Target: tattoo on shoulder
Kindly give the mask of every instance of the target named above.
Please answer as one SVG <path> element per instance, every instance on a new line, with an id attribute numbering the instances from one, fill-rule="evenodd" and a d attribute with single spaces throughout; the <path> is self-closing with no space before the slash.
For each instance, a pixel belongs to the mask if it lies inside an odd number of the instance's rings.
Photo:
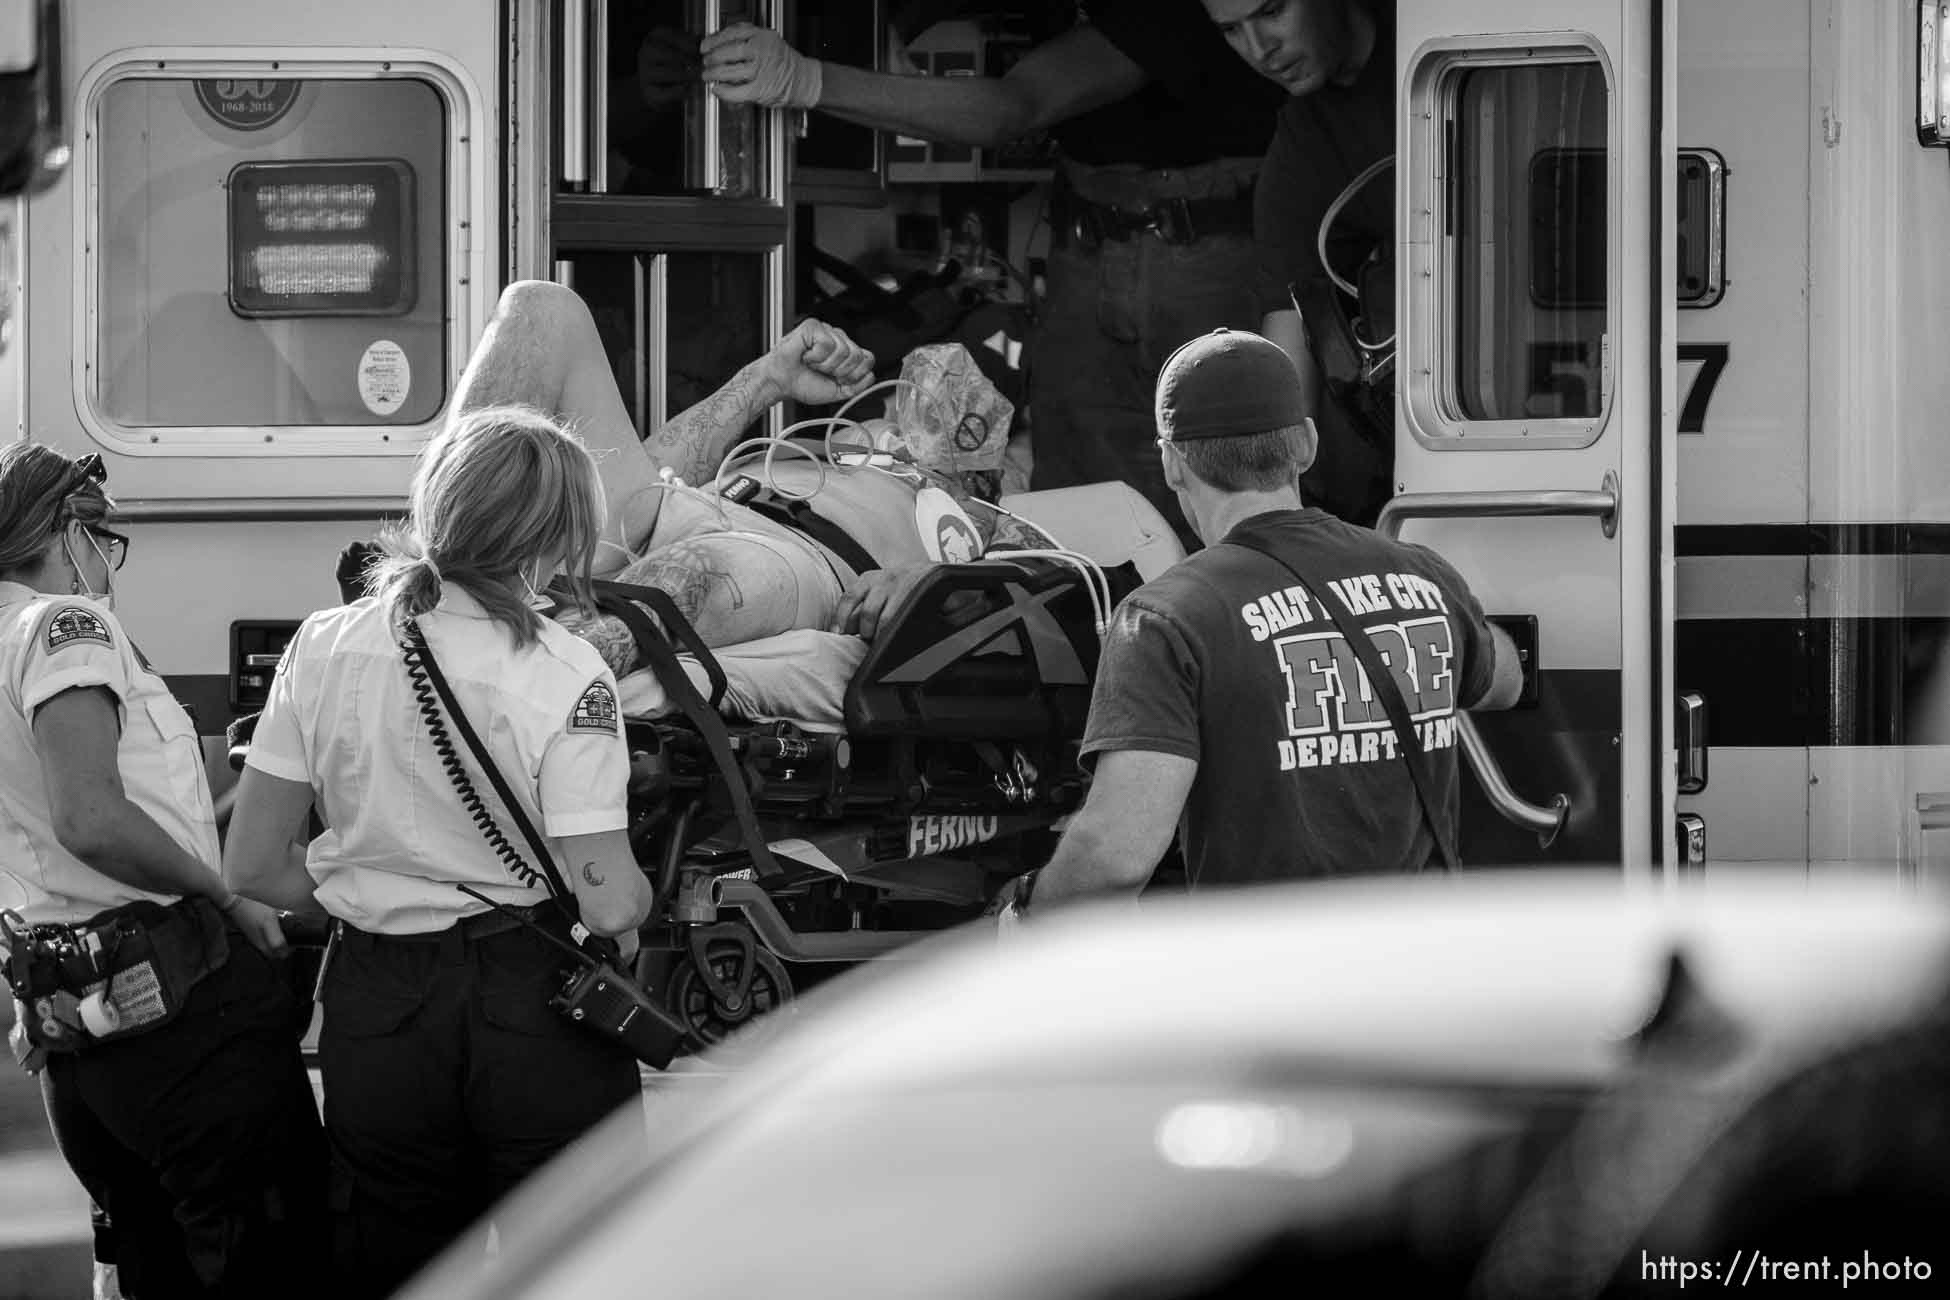
<path id="1" fill-rule="evenodd" d="M 1040 529 L 1020 519 L 984 511 L 995 519 L 988 546 L 997 549 L 1043 549 L 1051 547 L 1054 543 Z"/>
<path id="2" fill-rule="evenodd" d="M 581 875 L 585 882 L 592 887 L 601 887 L 605 882 L 606 877 L 597 871 L 595 862 L 591 861 L 583 864 L 581 868 Z"/>
<path id="3" fill-rule="evenodd" d="M 933 485 L 947 492 L 973 521 L 983 541 L 984 549 L 1047 549 L 1055 545 L 1052 539 L 1038 527 L 1014 516 L 1002 513 L 989 502 L 976 497 L 953 475 L 928 470 L 922 476 Z"/>

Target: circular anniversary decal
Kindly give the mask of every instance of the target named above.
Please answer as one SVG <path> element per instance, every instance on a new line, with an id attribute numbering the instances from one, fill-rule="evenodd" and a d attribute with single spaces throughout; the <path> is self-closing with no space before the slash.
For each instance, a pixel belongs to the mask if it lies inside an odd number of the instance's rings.
<path id="1" fill-rule="evenodd" d="M 377 416 L 390 416 L 397 412 L 406 401 L 411 389 L 411 367 L 404 349 L 394 341 L 381 339 L 374 342 L 365 349 L 358 367 L 357 380 L 360 397 L 367 410 Z"/>
<path id="2" fill-rule="evenodd" d="M 288 114 L 298 98 L 303 83 L 289 79 L 220 79 L 199 79 L 193 84 L 197 101 L 211 118 L 226 126 L 239 131 L 259 131 L 274 125 Z"/>

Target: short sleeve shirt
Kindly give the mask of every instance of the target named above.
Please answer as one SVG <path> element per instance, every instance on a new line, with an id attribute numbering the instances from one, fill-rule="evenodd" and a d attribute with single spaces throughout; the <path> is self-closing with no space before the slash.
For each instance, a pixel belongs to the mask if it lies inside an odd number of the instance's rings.
<path id="1" fill-rule="evenodd" d="M 135 900 L 170 902 L 174 898 L 125 885 L 83 863 L 58 843 L 33 724 L 37 711 L 67 690 L 104 689 L 115 701 L 119 730 L 115 760 L 126 797 L 188 854 L 217 873 L 220 859 L 213 809 L 195 725 L 107 607 L 81 596 L 41 595 L 19 584 L 0 583 L 0 905 L 15 909 L 31 922 L 75 922 Z"/>
<path id="2" fill-rule="evenodd" d="M 1223 543 L 1190 557 L 1122 602 L 1106 639 L 1083 746 L 1086 757 L 1117 749 L 1161 752 L 1195 760 L 1198 768 L 1181 824 L 1189 880 L 1206 885 L 1418 870 L 1435 847 L 1385 710 L 1330 616 L 1271 558 Z M 1455 569 L 1427 548 L 1392 542 L 1314 509 L 1260 515 L 1239 525 L 1229 537 L 1249 536 L 1283 553 L 1307 552 L 1313 568 L 1336 575 L 1321 598 L 1338 601 L 1389 664 L 1435 775 L 1438 805 L 1453 826 L 1457 802 L 1456 713 L 1480 701 L 1491 685 L 1494 651 L 1481 608 Z"/>
<path id="3" fill-rule="evenodd" d="M 531 905 L 545 899 L 545 889 L 518 880 L 489 847 L 442 763 L 384 607 L 368 599 L 308 617 L 286 651 L 252 742 L 248 764 L 271 776 L 309 784 L 326 830 L 311 843 L 307 862 L 320 904 L 333 915 L 369 933 L 409 934 L 441 930 L 484 906 L 456 889 L 461 882 L 506 905 Z M 531 822 L 549 842 L 558 871 L 568 874 L 559 839 L 625 828 L 629 763 L 614 677 L 591 645 L 545 620 L 538 640 L 524 649 L 467 594 L 450 586 L 439 607 L 418 622 L 462 709 Z M 534 870 L 541 867 L 443 708 L 440 713 L 465 770 L 507 839 Z"/>
<path id="4" fill-rule="evenodd" d="M 1066 156 L 1080 163 L 1104 165 L 1127 164 L 1149 169 L 1187 166 L 1225 158 L 1259 159 L 1266 151 L 1284 94 L 1269 81 L 1251 74 L 1207 16 L 1199 0 L 1087 0 L 1086 20 L 1148 75 L 1150 82 L 1134 96 L 1058 124 L 1052 131 Z"/>
<path id="5" fill-rule="evenodd" d="M 1372 0 L 1366 5 L 1377 27 L 1373 52 L 1355 80 L 1347 86 L 1329 85 L 1307 96 L 1288 97 L 1279 112 L 1255 194 L 1254 228 L 1261 259 L 1259 294 L 1263 313 L 1289 309 L 1288 287 L 1323 275 L 1317 240 L 1319 227 L 1333 203 L 1369 166 L 1395 152 L 1396 65 L 1394 0 Z M 1337 217 L 1328 241 L 1328 255 L 1341 276 L 1349 281 L 1374 248 L 1393 243 L 1393 178 L 1385 172 L 1355 192 Z"/>

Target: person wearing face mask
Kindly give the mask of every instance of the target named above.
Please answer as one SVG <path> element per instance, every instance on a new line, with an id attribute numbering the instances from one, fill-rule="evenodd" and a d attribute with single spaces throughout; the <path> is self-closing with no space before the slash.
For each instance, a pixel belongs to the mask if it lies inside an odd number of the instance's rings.
<path id="1" fill-rule="evenodd" d="M 340 1296 L 389 1295 L 531 1171 L 638 1092 L 637 1061 L 624 1048 L 574 1025 L 548 1005 L 566 962 L 535 925 L 564 939 L 576 924 L 615 940 L 627 964 L 653 896 L 626 839 L 628 766 L 615 678 L 593 646 L 537 613 L 551 575 L 564 570 L 584 607 L 605 504 L 590 451 L 553 419 L 530 407 L 486 406 L 461 412 L 420 453 L 404 526 L 381 540 L 386 556 L 368 574 L 373 595 L 308 617 L 290 643 L 256 727 L 224 853 L 225 875 L 237 892 L 280 907 L 320 907 L 337 922 L 324 976 L 321 1048 Z M 470 724 L 573 896 L 553 901 L 530 845 L 463 737 Z M 426 708 L 440 717 L 449 753 L 529 870 L 517 873 L 490 846 L 443 754 Z M 315 805 L 325 825 L 300 867 L 284 851 Z M 428 660 L 451 687 L 454 711 L 434 692 Z M 426 650 L 415 667 L 402 648 L 417 633 Z"/>
<path id="2" fill-rule="evenodd" d="M 116 1269 L 125 1296 L 310 1294 L 310 1281 L 289 1264 L 323 1252 L 324 1145 L 299 1051 L 300 1011 L 278 964 L 287 947 L 276 910 L 230 892 L 220 876 L 217 832 L 196 729 L 111 610 L 113 586 L 130 541 L 108 526 L 113 507 L 98 456 L 74 461 L 47 446 L 23 441 L 0 450 L 0 846 L 0 891 L 6 948 L 23 956 L 69 939 L 91 954 L 92 968 L 36 974 L 25 961 L 6 963 L 15 996 L 15 1059 L 38 1072 L 50 1121 L 64 1157 L 114 1229 L 96 1241 L 99 1266 Z M 144 1005 L 143 972 L 117 960 L 146 944 L 153 1001 Z"/>

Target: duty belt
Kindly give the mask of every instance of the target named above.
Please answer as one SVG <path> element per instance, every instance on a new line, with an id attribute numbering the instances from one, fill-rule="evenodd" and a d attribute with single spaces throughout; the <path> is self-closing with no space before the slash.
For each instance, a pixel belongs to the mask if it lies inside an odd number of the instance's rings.
<path id="1" fill-rule="evenodd" d="M 1153 234 L 1168 244 L 1183 245 L 1211 235 L 1251 233 L 1253 203 L 1250 193 L 1225 198 L 1167 199 L 1141 210 L 1135 211 L 1090 202 L 1072 193 L 1062 199 L 1063 220 L 1058 228 L 1077 242 L 1091 247 L 1109 240 L 1124 241 L 1143 234 Z"/>

